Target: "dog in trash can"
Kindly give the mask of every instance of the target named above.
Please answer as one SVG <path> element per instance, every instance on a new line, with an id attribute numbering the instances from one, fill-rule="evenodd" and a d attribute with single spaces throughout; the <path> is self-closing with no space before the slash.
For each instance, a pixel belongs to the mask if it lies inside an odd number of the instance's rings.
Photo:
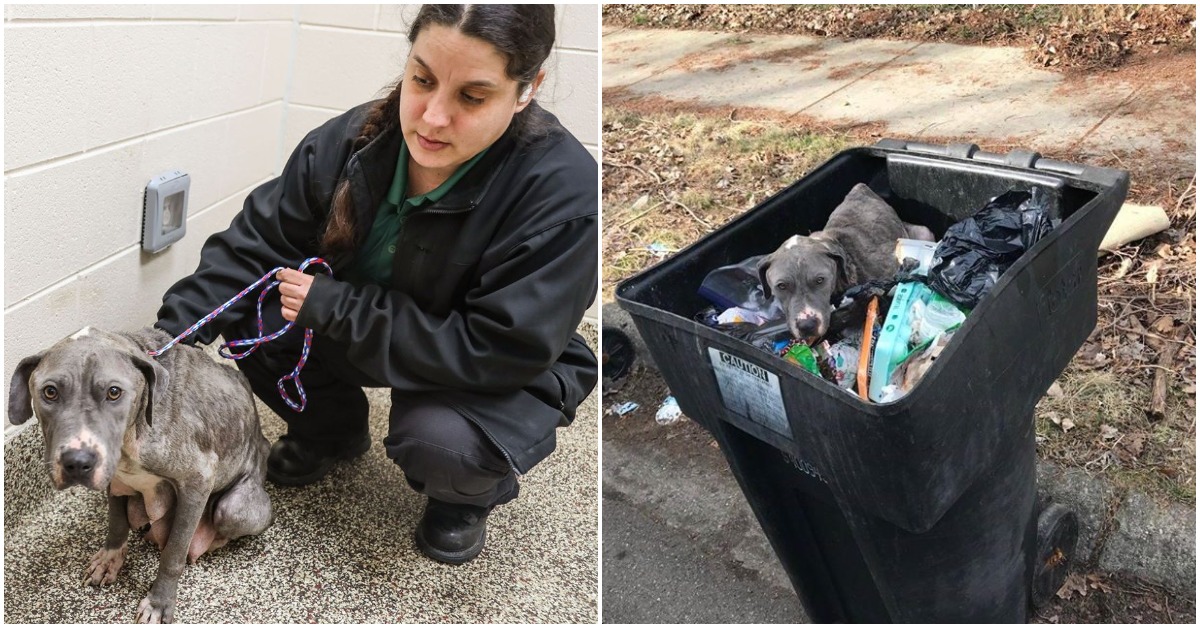
<path id="1" fill-rule="evenodd" d="M 10 423 L 21 424 L 36 414 L 44 436 L 44 461 L 56 490 L 78 485 L 108 492 L 108 538 L 85 569 L 84 582 L 93 586 L 114 583 L 125 560 L 129 530 L 150 526 L 145 536 L 162 550 L 156 579 L 136 611 L 139 623 L 171 622 L 174 612 L 178 582 L 186 562 L 239 537 L 262 533 L 273 521 L 271 501 L 264 488 L 269 445 L 263 435 L 248 382 L 237 369 L 217 363 L 198 348 L 181 344 L 155 359 L 146 354 L 172 340 L 166 332 L 150 328 L 130 333 L 114 333 L 86 328 L 44 351 L 21 360 L 11 380 L 8 409 Z"/>
<path id="2" fill-rule="evenodd" d="M 897 239 L 906 238 L 933 241 L 935 236 L 927 228 L 902 222 L 895 210 L 863 183 L 855 185 L 832 213 L 823 229 L 806 236 L 794 235 L 758 263 L 758 273 L 766 298 L 776 297 L 783 309 L 793 338 L 816 341 L 826 334 L 834 307 L 832 298 L 850 287 L 873 280 L 891 278 L 901 267 L 894 254 Z"/>

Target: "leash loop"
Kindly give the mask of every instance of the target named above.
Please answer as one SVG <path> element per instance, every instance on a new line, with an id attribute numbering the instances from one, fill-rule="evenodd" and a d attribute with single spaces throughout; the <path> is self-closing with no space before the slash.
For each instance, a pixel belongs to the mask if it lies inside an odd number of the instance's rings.
<path id="1" fill-rule="evenodd" d="M 257 299 L 257 326 L 258 336 L 254 338 L 228 341 L 218 348 L 218 353 L 223 358 L 237 360 L 247 357 L 261 345 L 276 339 L 288 332 L 294 325 L 294 321 L 289 321 L 279 330 L 269 335 L 264 335 L 263 305 L 267 294 L 282 282 L 275 280 L 264 288 Z M 307 397 L 299 376 L 308 358 L 313 337 L 312 328 L 306 328 L 301 356 L 294 370 L 280 379 L 277 384 L 280 395 L 288 406 L 299 413 L 306 407 Z M 286 267 L 282 266 L 273 269 L 222 305 L 177 336 L 160 349 L 148 351 L 149 356 L 158 357 L 192 334 Z M 323 267 L 331 277 L 332 269 L 326 261 L 319 257 L 305 259 L 297 269 L 303 273 L 310 265 L 317 264 Z M 289 380 L 293 381 L 300 399 L 298 404 L 288 395 L 284 383 Z M 230 347 L 248 347 L 245 351 L 238 353 L 231 352 Z"/>

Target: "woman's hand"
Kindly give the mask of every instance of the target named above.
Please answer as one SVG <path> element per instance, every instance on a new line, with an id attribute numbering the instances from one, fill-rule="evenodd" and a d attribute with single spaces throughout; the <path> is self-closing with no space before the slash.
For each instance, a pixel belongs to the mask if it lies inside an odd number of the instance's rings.
<path id="1" fill-rule="evenodd" d="M 314 277 L 296 270 L 286 268 L 276 273 L 276 278 L 281 282 L 279 286 L 281 297 L 283 318 L 288 321 L 294 322 L 300 309 L 303 305 Z"/>

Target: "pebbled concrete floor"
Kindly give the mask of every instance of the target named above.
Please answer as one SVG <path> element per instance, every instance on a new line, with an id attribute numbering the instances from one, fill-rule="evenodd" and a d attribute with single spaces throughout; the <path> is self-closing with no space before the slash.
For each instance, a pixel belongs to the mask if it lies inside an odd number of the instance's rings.
<path id="1" fill-rule="evenodd" d="M 411 537 L 425 500 L 407 486 L 399 469 L 385 456 L 381 442 L 387 426 L 388 390 L 370 390 L 372 449 L 355 463 L 341 465 L 322 481 L 309 487 L 286 489 L 267 484 L 277 513 L 274 525 L 258 537 L 238 540 L 186 568 L 180 582 L 175 621 L 182 623 L 427 623 L 593 623 L 597 622 L 598 558 L 598 392 L 583 402 L 574 425 L 558 431 L 558 450 L 522 479 L 521 498 L 495 510 L 489 519 L 488 544 L 478 559 L 455 568 L 421 556 Z M 106 528 L 105 497 L 78 487 L 55 493 L 42 467 L 41 429 L 31 426 L 4 445 L 4 623 L 128 623 L 155 578 L 159 551 L 132 532 L 126 566 L 117 582 L 102 589 L 82 585 L 84 567 L 103 541 Z M 283 422 L 259 402 L 266 437 L 272 441 L 285 431 Z M 597 327 L 585 322 L 580 329 L 596 352 Z"/>

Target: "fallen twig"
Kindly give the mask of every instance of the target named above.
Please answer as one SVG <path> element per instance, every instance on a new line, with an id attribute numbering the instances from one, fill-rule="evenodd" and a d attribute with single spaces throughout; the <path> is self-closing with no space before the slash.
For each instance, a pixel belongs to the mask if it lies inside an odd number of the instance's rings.
<path id="1" fill-rule="evenodd" d="M 657 184 L 661 184 L 663 183 L 660 177 L 656 174 L 645 170 L 637 165 L 621 163 L 609 160 L 604 160 L 602 165 L 633 169 L 639 172 L 649 178 L 653 178 Z"/>
<path id="2" fill-rule="evenodd" d="M 1195 186 L 1196 178 L 1194 174 L 1186 189 L 1180 196 L 1175 207 L 1174 213 L 1178 213 L 1183 203 L 1186 199 L 1188 195 L 1188 192 L 1193 190 Z"/>
<path id="3" fill-rule="evenodd" d="M 1140 330 L 1114 324 L 1111 327 L 1127 332 L 1144 335 L 1146 338 L 1169 343 L 1173 343 L 1185 346 L 1192 346 L 1185 338 L 1180 338 L 1178 333 L 1175 337 L 1167 337 L 1145 330 Z"/>
<path id="4" fill-rule="evenodd" d="M 1165 342 L 1167 338 L 1148 333 L 1146 337 L 1155 336 L 1159 340 L 1151 343 L 1159 350 L 1158 360 L 1154 371 L 1151 389 L 1151 399 L 1147 414 L 1153 421 L 1162 420 L 1166 415 L 1168 377 L 1175 374 L 1171 368 L 1180 347 L 1172 342 Z M 1175 325 L 1171 319 L 1165 317 L 1151 326 L 1161 333 L 1168 334 L 1173 338 L 1178 338 L 1183 327 Z"/>
<path id="5" fill-rule="evenodd" d="M 661 194 L 663 199 L 668 202 L 678 206 L 685 210 L 691 217 L 704 226 L 710 229 L 714 229 L 714 226 L 699 216 L 683 203 L 677 200 L 668 197 L 664 194 Z"/>
<path id="6" fill-rule="evenodd" d="M 1126 170 L 1130 169 L 1125 164 L 1123 160 L 1121 160 L 1120 156 L 1114 151 L 1110 150 L 1110 154 L 1118 163 L 1122 169 Z"/>
<path id="7" fill-rule="evenodd" d="M 629 224 L 647 215 L 655 209 L 661 206 L 661 201 L 651 206 L 644 211 L 633 217 L 626 220 L 613 228 L 615 230 L 620 229 Z"/>

